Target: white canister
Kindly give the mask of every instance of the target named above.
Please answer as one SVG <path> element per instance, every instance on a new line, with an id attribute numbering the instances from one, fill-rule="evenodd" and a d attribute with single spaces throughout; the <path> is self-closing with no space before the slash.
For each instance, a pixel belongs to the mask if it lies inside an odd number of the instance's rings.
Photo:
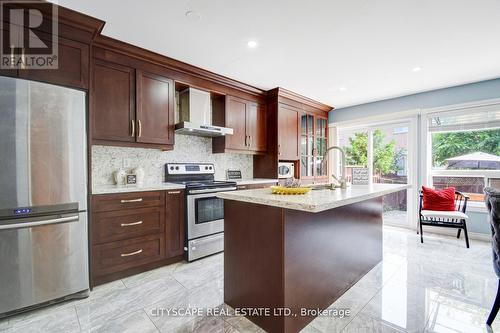
<path id="1" fill-rule="evenodd" d="M 145 173 L 144 169 L 141 167 L 137 167 L 132 171 L 136 176 L 136 180 L 138 185 L 142 185 L 144 183 Z"/>
<path id="2" fill-rule="evenodd" d="M 127 172 L 123 169 L 118 169 L 120 170 L 115 171 L 114 176 L 114 180 L 115 178 L 116 185 L 125 185 L 126 177 Z"/>

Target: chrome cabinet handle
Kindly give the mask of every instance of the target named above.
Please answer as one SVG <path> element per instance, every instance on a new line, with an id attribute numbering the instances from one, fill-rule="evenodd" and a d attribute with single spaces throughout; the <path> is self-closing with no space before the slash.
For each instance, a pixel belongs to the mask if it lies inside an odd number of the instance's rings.
<path id="1" fill-rule="evenodd" d="M 281 144 L 278 144 L 278 155 L 281 155 Z"/>
<path id="2" fill-rule="evenodd" d="M 168 194 L 179 194 L 182 192 L 180 191 L 169 191 Z"/>
<path id="3" fill-rule="evenodd" d="M 142 220 L 140 221 L 129 223 L 121 223 L 121 227 L 133 226 L 142 224 L 143 222 Z"/>
<path id="4" fill-rule="evenodd" d="M 132 118 L 131 123 L 131 137 L 134 137 L 135 135 L 135 122 Z"/>
<path id="5" fill-rule="evenodd" d="M 125 257 L 132 256 L 139 254 L 143 252 L 143 249 L 139 249 L 141 250 L 138 250 L 134 252 L 121 254 L 121 257 Z"/>
<path id="6" fill-rule="evenodd" d="M 252 137 L 253 136 L 249 136 L 249 147 L 253 146 L 252 145 L 252 140 L 253 142 Z"/>
<path id="7" fill-rule="evenodd" d="M 142 133 L 142 127 L 141 120 L 138 120 L 138 137 L 141 137 Z"/>
<path id="8" fill-rule="evenodd" d="M 124 203 L 129 203 L 138 202 L 142 202 L 143 198 L 139 198 L 135 199 L 123 199 L 119 202 Z"/>
<path id="9" fill-rule="evenodd" d="M 248 137 L 249 136 L 245 135 L 245 147 L 248 147 Z"/>

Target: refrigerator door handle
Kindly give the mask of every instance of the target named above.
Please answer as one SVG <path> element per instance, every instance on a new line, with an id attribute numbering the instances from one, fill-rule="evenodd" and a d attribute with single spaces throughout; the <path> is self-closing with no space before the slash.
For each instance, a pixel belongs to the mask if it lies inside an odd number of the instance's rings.
<path id="1" fill-rule="evenodd" d="M 32 222 L 18 223 L 12 224 L 0 225 L 0 230 L 6 230 L 13 229 L 26 228 L 52 224 L 70 222 L 78 221 L 79 219 L 79 215 L 73 215 L 71 216 L 70 216 L 52 219 L 36 221 Z"/>

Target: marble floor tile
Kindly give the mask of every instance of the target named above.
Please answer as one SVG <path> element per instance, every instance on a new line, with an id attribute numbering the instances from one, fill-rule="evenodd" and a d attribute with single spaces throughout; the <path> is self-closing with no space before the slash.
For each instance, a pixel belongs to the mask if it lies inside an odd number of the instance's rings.
<path id="1" fill-rule="evenodd" d="M 399 333 L 404 331 L 398 329 L 392 326 L 381 321 L 362 314 L 358 314 L 342 332 L 349 333 Z"/>
<path id="2" fill-rule="evenodd" d="M 139 332 L 144 333 L 155 333 L 159 332 L 159 331 L 143 310 L 138 310 L 140 311 L 133 312 L 117 318 L 106 322 L 99 326 L 94 327 L 89 331 L 97 333 L 135 333 Z"/>
<path id="3" fill-rule="evenodd" d="M 10 321 L 9 327 L 1 333 L 47 333 L 63 333 L 80 332 L 80 328 L 78 319 L 74 305 L 56 310 L 46 310 L 38 311 L 37 314 L 32 314 L 24 317 L 24 319 Z"/>
<path id="4" fill-rule="evenodd" d="M 185 263 L 175 263 L 173 264 L 148 271 L 128 277 L 121 280 L 124 285 L 128 288 L 130 288 L 156 280 L 164 279 L 171 276 L 172 273 L 178 268 Z"/>
<path id="5" fill-rule="evenodd" d="M 82 329 L 90 329 L 99 326 L 108 321 L 126 314 L 142 309 L 147 306 L 168 298 L 175 294 L 186 289 L 173 278 L 167 278 L 162 280 L 156 280 L 131 288 L 113 290 L 96 299 L 91 298 L 87 303 L 76 306 L 78 316 Z"/>
<path id="6" fill-rule="evenodd" d="M 223 280 L 223 257 L 222 253 L 217 255 L 177 267 L 172 273 L 172 277 L 188 289 L 194 288 L 205 284 L 214 280 Z"/>
<path id="7" fill-rule="evenodd" d="M 414 231 L 393 227 L 384 227 L 383 261 L 368 273 L 329 307 L 350 310 L 350 315 L 342 318 L 318 317 L 301 331 L 306 333 L 365 332 L 450 332 L 461 333 L 486 332 L 485 322 L 495 295 L 498 281 L 491 266 L 491 248 L 489 243 L 471 240 L 471 249 L 465 249 L 464 240 L 424 231 L 424 244 Z M 185 316 L 161 313 L 167 309 L 195 308 L 210 309 L 218 307 L 229 308 L 223 301 L 223 253 L 190 263 L 183 262 L 136 275 L 96 287 L 86 299 L 70 301 L 5 319 L 0 321 L 0 333 L 25 332 L 186 332 L 230 333 L 265 332 L 245 317 L 229 316 L 212 317 L 206 314 Z M 492 329 L 500 333 L 500 317 Z"/>
<path id="8" fill-rule="evenodd" d="M 387 283 L 370 301 L 361 311 L 360 315 L 368 316 L 378 320 L 394 328 L 408 332 L 422 332 L 425 328 L 428 319 L 430 315 L 435 308 L 439 295 L 439 289 L 428 288 L 394 280 Z"/>
<path id="9" fill-rule="evenodd" d="M 441 294 L 438 299 L 436 308 L 431 315 L 426 326 L 425 332 L 461 332 L 472 333 L 489 332 L 489 328 L 486 327 L 485 322 L 489 313 L 489 308 L 485 308 L 477 305 L 466 300 L 454 297 L 453 295 Z M 497 320 L 493 325 L 493 332 L 500 332 L 500 322 Z"/>
<path id="10" fill-rule="evenodd" d="M 329 308 L 349 310 L 349 316 L 343 316 L 332 317 L 328 316 L 321 316 L 314 319 L 309 325 L 321 332 L 339 332 L 349 324 L 350 322 L 365 305 L 379 292 L 378 288 L 367 289 L 357 284 L 346 292 L 329 307 Z"/>

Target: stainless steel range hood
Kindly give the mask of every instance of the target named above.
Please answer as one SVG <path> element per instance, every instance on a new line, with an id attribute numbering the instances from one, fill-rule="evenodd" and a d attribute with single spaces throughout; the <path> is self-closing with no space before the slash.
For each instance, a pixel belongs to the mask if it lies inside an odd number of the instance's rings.
<path id="1" fill-rule="evenodd" d="M 175 127 L 175 132 L 178 134 L 192 135 L 208 137 L 217 137 L 233 134 L 233 129 L 229 128 L 212 125 L 212 113 L 210 93 L 208 92 L 192 88 L 187 88 L 179 93 L 179 121 Z"/>
<path id="2" fill-rule="evenodd" d="M 176 124 L 175 128 L 175 132 L 179 134 L 191 135 L 209 137 L 217 137 L 227 135 L 233 135 L 233 129 L 229 128 L 215 126 L 209 125 L 200 125 L 185 121 L 180 123 Z"/>

